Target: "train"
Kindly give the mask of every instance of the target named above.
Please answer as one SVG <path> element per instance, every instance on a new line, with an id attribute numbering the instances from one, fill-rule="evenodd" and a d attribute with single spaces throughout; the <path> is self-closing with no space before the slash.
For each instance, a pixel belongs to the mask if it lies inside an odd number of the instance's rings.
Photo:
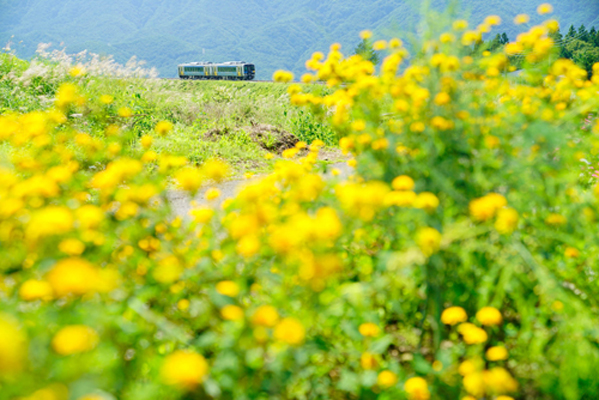
<path id="1" fill-rule="evenodd" d="M 222 80 L 253 80 L 255 77 L 255 65 L 242 61 L 229 61 L 224 63 L 201 62 L 193 62 L 178 65 L 178 75 L 180 79 Z"/>

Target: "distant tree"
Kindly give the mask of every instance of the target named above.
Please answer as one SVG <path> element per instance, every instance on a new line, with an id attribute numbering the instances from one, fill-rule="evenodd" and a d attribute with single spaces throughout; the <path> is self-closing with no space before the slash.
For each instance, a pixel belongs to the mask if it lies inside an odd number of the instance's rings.
<path id="1" fill-rule="evenodd" d="M 577 37 L 578 39 L 585 42 L 589 42 L 589 34 L 584 24 L 580 26 Z"/>
<path id="2" fill-rule="evenodd" d="M 567 39 L 573 39 L 577 34 L 577 32 L 573 25 L 571 25 L 568 32 L 565 37 Z"/>
<path id="3" fill-rule="evenodd" d="M 510 42 L 509 39 L 509 38 L 505 32 L 503 34 L 502 32 L 501 39 L 503 44 L 506 44 Z"/>
<path id="4" fill-rule="evenodd" d="M 363 39 L 357 46 L 354 51 L 354 54 L 360 55 L 363 58 L 370 61 L 375 65 L 379 64 L 380 58 L 378 53 L 374 50 L 373 45 L 370 39 Z"/>

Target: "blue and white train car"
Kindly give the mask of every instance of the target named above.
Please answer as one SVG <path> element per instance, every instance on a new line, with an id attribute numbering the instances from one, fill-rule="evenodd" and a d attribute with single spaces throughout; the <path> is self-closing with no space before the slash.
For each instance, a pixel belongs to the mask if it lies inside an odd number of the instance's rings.
<path id="1" fill-rule="evenodd" d="M 178 65 L 178 74 L 180 79 L 201 79 L 224 80 L 253 80 L 255 76 L 255 68 L 254 64 L 249 63 L 242 61 L 231 61 L 222 63 L 202 62 L 195 62 Z"/>

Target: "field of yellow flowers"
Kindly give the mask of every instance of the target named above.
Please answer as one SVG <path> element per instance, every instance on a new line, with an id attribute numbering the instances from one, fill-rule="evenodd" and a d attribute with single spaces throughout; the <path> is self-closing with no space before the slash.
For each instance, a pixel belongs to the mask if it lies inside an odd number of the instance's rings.
<path id="1" fill-rule="evenodd" d="M 319 95 L 298 84 L 289 85 L 289 101 L 329 120 L 356 173 L 349 179 L 325 179 L 314 169 L 322 141 L 302 142 L 283 153 L 272 173 L 247 183 L 235 198 L 225 200 L 220 208 L 208 206 L 221 195 L 216 185 L 227 178 L 231 168 L 220 159 L 198 162 L 154 145 L 172 134 L 174 121 L 164 120 L 141 133 L 130 125 L 131 107 L 115 107 L 113 95 L 88 92 L 96 76 L 79 65 L 54 82 L 37 79 L 32 85 L 55 87 L 52 100 L 34 111 L 5 110 L 0 121 L 0 399 L 42 400 L 247 399 L 392 399 L 427 400 L 594 399 L 599 395 L 599 238 L 596 234 L 599 190 L 581 179 L 579 159 L 593 160 L 599 151 L 599 122 L 584 130 L 583 122 L 599 110 L 599 64 L 592 79 L 571 61 L 556 60 L 548 34 L 558 27 L 555 20 L 527 29 L 500 53 L 472 54 L 472 46 L 501 21 L 492 15 L 471 31 L 464 20 L 426 41 L 410 56 L 399 39 L 375 42 L 375 49 L 389 52 L 379 70 L 359 56 L 345 57 L 335 44 L 327 55 L 314 53 L 302 82 L 325 81 L 330 90 Z M 174 188 L 194 194 L 208 186 L 206 205 L 194 207 L 187 218 L 174 217 L 168 195 Z M 525 68 L 518 78 L 510 77 L 512 57 L 523 57 Z M 2 66 L 4 79 L 19 61 L 4 53 Z M 281 70 L 274 78 L 285 83 L 294 78 Z M 542 4 L 538 13 L 549 14 L 552 7 Z"/>

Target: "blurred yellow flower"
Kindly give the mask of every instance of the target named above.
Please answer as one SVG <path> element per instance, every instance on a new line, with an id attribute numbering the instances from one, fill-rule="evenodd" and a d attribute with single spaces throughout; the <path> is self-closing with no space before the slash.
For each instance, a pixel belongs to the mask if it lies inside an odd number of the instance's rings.
<path id="1" fill-rule="evenodd" d="M 439 250 L 442 237 L 440 232 L 433 228 L 427 227 L 418 230 L 416 234 L 416 242 L 419 247 L 426 256 L 430 256 Z"/>
<path id="2" fill-rule="evenodd" d="M 160 369 L 160 376 L 165 384 L 179 387 L 183 389 L 190 390 L 194 389 L 198 384 L 202 383 L 208 374 L 209 370 L 208 364 L 204 357 L 201 355 L 189 350 L 178 350 L 166 357 Z"/>
<path id="3" fill-rule="evenodd" d="M 526 14 L 520 14 L 515 17 L 514 22 L 515 24 L 519 25 L 527 23 L 530 21 L 530 17 Z"/>
<path id="4" fill-rule="evenodd" d="M 126 107 L 120 107 L 117 112 L 118 116 L 125 118 L 128 118 L 132 116 L 133 114 L 132 110 L 130 108 Z"/>
<path id="5" fill-rule="evenodd" d="M 569 248 L 566 248 L 564 253 L 565 257 L 570 258 L 577 258 L 580 256 L 580 252 L 578 249 L 571 247 L 567 247 Z"/>
<path id="6" fill-rule="evenodd" d="M 404 385 L 404 389 L 408 395 L 409 400 L 430 400 L 430 392 L 426 380 L 420 377 L 414 377 L 407 380 Z"/>
<path id="7" fill-rule="evenodd" d="M 404 175 L 402 175 L 397 177 L 392 181 L 392 185 L 393 189 L 397 190 L 401 190 L 410 191 L 414 189 L 415 185 L 414 181 L 411 177 Z"/>
<path id="8" fill-rule="evenodd" d="M 71 239 L 66 239 L 60 242 L 58 247 L 60 251 L 68 255 L 75 256 L 81 255 L 85 249 L 85 244 L 78 239 L 70 238 Z"/>
<path id="9" fill-rule="evenodd" d="M 368 30 L 364 30 L 360 32 L 360 38 L 364 40 L 370 39 L 373 36 L 372 31 Z"/>
<path id="10" fill-rule="evenodd" d="M 244 312 L 242 308 L 238 306 L 234 305 L 225 305 L 221 310 L 221 316 L 226 320 L 230 320 L 235 321 L 240 320 L 244 318 Z"/>
<path id="11" fill-rule="evenodd" d="M 100 102 L 106 105 L 107 105 L 111 104 L 114 100 L 114 97 L 110 95 L 106 94 L 100 96 Z"/>
<path id="12" fill-rule="evenodd" d="M 427 192 L 423 192 L 418 194 L 415 200 L 414 199 L 413 207 L 423 209 L 428 212 L 434 211 L 439 205 L 439 201 L 437 197 L 433 193 Z"/>
<path id="13" fill-rule="evenodd" d="M 489 326 L 497 325 L 501 324 L 502 320 L 502 316 L 499 310 L 493 307 L 484 307 L 478 311 L 476 315 L 476 319 L 484 325 Z"/>
<path id="14" fill-rule="evenodd" d="M 468 344 L 478 344 L 483 343 L 487 341 L 488 337 L 487 333 L 482 329 L 471 323 L 466 322 L 458 325 L 458 331 L 463 337 L 464 341 Z"/>
<path id="15" fill-rule="evenodd" d="M 0 377 L 7 375 L 12 375 L 21 371 L 25 365 L 27 354 L 27 342 L 25 334 L 22 330 L 16 319 L 8 314 L 0 313 Z"/>
<path id="16" fill-rule="evenodd" d="M 453 306 L 455 307 L 450 307 L 444 310 L 441 316 L 441 320 L 444 324 L 451 325 L 455 325 L 459 323 L 467 321 L 467 315 L 465 310 L 461 307 Z"/>
<path id="17" fill-rule="evenodd" d="M 379 373 L 377 377 L 377 384 L 382 388 L 386 389 L 396 385 L 398 381 L 398 379 L 397 375 L 393 372 L 388 370 L 384 370 Z"/>
<path id="18" fill-rule="evenodd" d="M 54 335 L 51 344 L 55 352 L 61 355 L 70 355 L 90 351 L 96 347 L 99 341 L 99 337 L 95 330 L 85 325 L 71 325 L 61 329 L 59 332 Z"/>
<path id="19" fill-rule="evenodd" d="M 368 352 L 363 352 L 360 359 L 360 364 L 362 368 L 367 370 L 371 370 L 376 368 L 378 364 L 374 355 Z"/>
<path id="20" fill-rule="evenodd" d="M 509 234 L 513 232 L 516 228 L 518 224 L 519 216 L 516 210 L 509 208 L 504 208 L 499 210 L 497 214 L 497 218 L 494 226 L 499 233 L 504 234 Z"/>
<path id="21" fill-rule="evenodd" d="M 275 326 L 279 318 L 279 315 L 275 307 L 268 305 L 262 305 L 257 308 L 253 314 L 251 318 L 252 324 L 260 326 L 271 327 Z"/>
<path id="22" fill-rule="evenodd" d="M 168 133 L 173 129 L 173 124 L 169 121 L 161 121 L 156 124 L 155 129 L 154 127 L 155 132 L 162 136 L 164 136 Z"/>
<path id="23" fill-rule="evenodd" d="M 211 201 L 217 199 L 220 195 L 221 193 L 219 189 L 215 188 L 209 188 L 206 192 L 204 197 L 205 197 L 206 200 Z"/>
<path id="24" fill-rule="evenodd" d="M 304 340 L 306 334 L 305 329 L 301 322 L 297 319 L 288 317 L 281 320 L 275 327 L 274 332 L 274 336 L 276 340 L 292 345 L 297 345 L 301 344 Z"/>
<path id="25" fill-rule="evenodd" d="M 222 161 L 218 160 L 210 160 L 201 165 L 201 171 L 205 177 L 216 182 L 221 182 L 230 174 L 230 169 L 228 165 Z"/>
<path id="26" fill-rule="evenodd" d="M 281 70 L 277 70 L 273 75 L 273 79 L 275 82 L 286 83 L 291 82 L 294 78 L 294 77 L 293 73 L 287 71 Z"/>
<path id="27" fill-rule="evenodd" d="M 364 323 L 359 326 L 359 331 L 362 336 L 367 337 L 375 337 L 379 336 L 380 332 L 380 328 L 375 324 L 370 322 L 366 323 Z"/>
<path id="28" fill-rule="evenodd" d="M 27 301 L 44 300 L 48 300 L 52 299 L 53 295 L 53 290 L 51 285 L 47 281 L 30 279 L 24 282 L 21 286 L 19 290 L 19 295 L 23 300 Z"/>
<path id="29" fill-rule="evenodd" d="M 216 291 L 221 294 L 227 296 L 231 297 L 235 297 L 239 294 L 240 290 L 240 288 L 238 284 L 232 281 L 222 281 L 216 284 Z"/>
<path id="30" fill-rule="evenodd" d="M 508 353 L 506 348 L 502 346 L 494 346 L 489 348 L 486 352 L 486 358 L 490 361 L 497 361 L 506 360 L 508 357 Z"/>
<path id="31" fill-rule="evenodd" d="M 551 4 L 547 3 L 542 3 L 544 4 L 539 5 L 537 9 L 538 14 L 543 15 L 548 14 L 553 12 L 553 7 Z"/>
<path id="32" fill-rule="evenodd" d="M 91 263 L 84 259 L 76 257 L 59 260 L 48 273 L 47 279 L 57 297 L 63 297 L 71 294 L 78 295 L 83 295 L 95 291 L 98 278 L 98 271 Z"/>

